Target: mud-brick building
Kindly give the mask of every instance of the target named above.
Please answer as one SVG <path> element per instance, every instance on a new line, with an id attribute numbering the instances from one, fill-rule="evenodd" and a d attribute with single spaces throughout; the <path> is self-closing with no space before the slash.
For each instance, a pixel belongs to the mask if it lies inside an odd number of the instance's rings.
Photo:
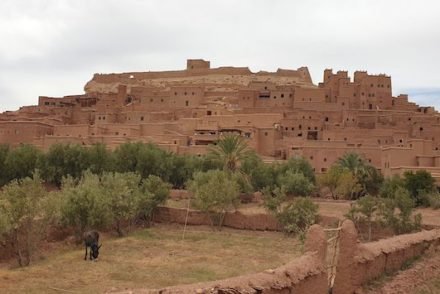
<path id="1" fill-rule="evenodd" d="M 224 67 L 212 68 L 209 61 L 193 59 L 187 61 L 186 69 L 173 71 L 97 74 L 85 85 L 83 94 L 60 97 L 39 96 L 38 105 L 21 107 L 18 111 L 10 111 L 0 114 L 0 143 L 15 145 L 28 142 L 46 150 L 54 143 L 67 142 L 85 145 L 104 143 L 113 148 L 122 143 L 132 141 L 153 142 L 166 149 L 181 154 L 202 154 L 224 134 L 229 133 L 239 134 L 266 160 L 282 160 L 294 156 L 303 156 L 310 161 L 316 172 L 324 172 L 345 152 L 357 152 L 386 175 L 398 174 L 408 170 L 427 169 L 440 181 L 440 114 L 432 107 L 421 107 L 410 101 L 407 95 L 393 96 L 391 77 L 383 74 L 371 75 L 364 71 L 355 71 L 352 78 L 347 71 L 334 72 L 330 69 L 324 70 L 323 81 L 317 85 L 313 83 L 307 67 L 302 67 L 295 70 L 279 69 L 275 72 L 252 72 L 246 67 Z"/>

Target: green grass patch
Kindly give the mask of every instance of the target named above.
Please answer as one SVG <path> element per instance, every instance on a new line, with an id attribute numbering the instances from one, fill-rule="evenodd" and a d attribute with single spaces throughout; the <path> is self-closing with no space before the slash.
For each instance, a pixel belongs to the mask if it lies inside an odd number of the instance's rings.
<path id="1" fill-rule="evenodd" d="M 156 288 L 180 284 L 185 284 L 226 278 L 277 267 L 299 256 L 301 247 L 295 239 L 285 237 L 282 233 L 242 231 L 227 229 L 217 231 L 207 227 L 190 227 L 182 241 L 182 226 L 161 225 L 148 229 L 136 231 L 124 238 L 115 238 L 105 235 L 101 237 L 103 244 L 99 262 L 84 261 L 84 248 L 80 246 L 66 246 L 45 254 L 44 258 L 36 261 L 29 267 L 12 269 L 6 265 L 0 266 L 0 293 L 50 293 L 52 287 L 83 293 L 103 292 L 112 289 L 123 290 L 127 288 Z"/>

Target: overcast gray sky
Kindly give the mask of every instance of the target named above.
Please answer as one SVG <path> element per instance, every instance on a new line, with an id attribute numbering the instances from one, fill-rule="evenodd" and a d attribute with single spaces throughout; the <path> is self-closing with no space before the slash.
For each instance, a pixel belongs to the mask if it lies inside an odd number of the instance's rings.
<path id="1" fill-rule="evenodd" d="M 23 105 L 36 104 L 38 95 L 57 96 L 83 93 L 83 85 L 96 73 L 176 69 L 184 69 L 187 58 L 203 58 L 211 61 L 212 66 L 249 66 L 253 71 L 308 66 L 315 84 L 321 81 L 323 69 L 328 68 L 348 70 L 350 74 L 357 69 L 367 70 L 371 73 L 386 73 L 393 77 L 393 94 L 406 93 L 412 94 L 413 100 L 423 105 L 433 105 L 440 109 L 440 18 L 440 1 L 418 0 L 338 0 L 334 1 L 254 0 L 158 0 L 143 1 L 137 0 L 0 0 L 0 111 L 14 110 Z"/>

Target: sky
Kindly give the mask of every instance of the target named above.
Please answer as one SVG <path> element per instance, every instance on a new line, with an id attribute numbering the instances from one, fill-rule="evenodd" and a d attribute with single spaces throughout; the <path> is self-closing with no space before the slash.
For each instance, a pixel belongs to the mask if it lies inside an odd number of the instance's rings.
<path id="1" fill-rule="evenodd" d="M 430 105 L 440 109 L 440 27 L 440 0 L 333 0 L 239 0 L 71 0 L 0 0 L 0 111 L 15 110 L 24 105 L 38 104 L 38 96 L 60 96 L 84 93 L 83 86 L 96 73 L 185 69 L 187 58 L 202 58 L 211 61 L 211 66 L 249 66 L 252 71 L 267 70 L 273 71 L 279 68 L 293 69 L 307 65 L 315 85 L 321 81 L 323 69 L 348 70 L 351 75 L 356 70 L 365 70 L 373 74 L 385 73 L 392 76 L 393 95 L 404 93 L 410 94 L 410 100 L 425 106 Z"/>

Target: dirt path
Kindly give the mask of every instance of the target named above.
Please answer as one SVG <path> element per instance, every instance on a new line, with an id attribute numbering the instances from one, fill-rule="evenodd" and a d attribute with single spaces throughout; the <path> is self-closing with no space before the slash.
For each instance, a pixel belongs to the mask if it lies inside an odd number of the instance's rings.
<path id="1" fill-rule="evenodd" d="M 382 287 L 371 289 L 364 293 L 368 294 L 433 294 L 440 293 L 440 248 L 437 248 L 437 251 L 424 256 L 422 259 L 414 263 L 409 269 L 401 271 L 396 275 L 390 278 Z"/>

